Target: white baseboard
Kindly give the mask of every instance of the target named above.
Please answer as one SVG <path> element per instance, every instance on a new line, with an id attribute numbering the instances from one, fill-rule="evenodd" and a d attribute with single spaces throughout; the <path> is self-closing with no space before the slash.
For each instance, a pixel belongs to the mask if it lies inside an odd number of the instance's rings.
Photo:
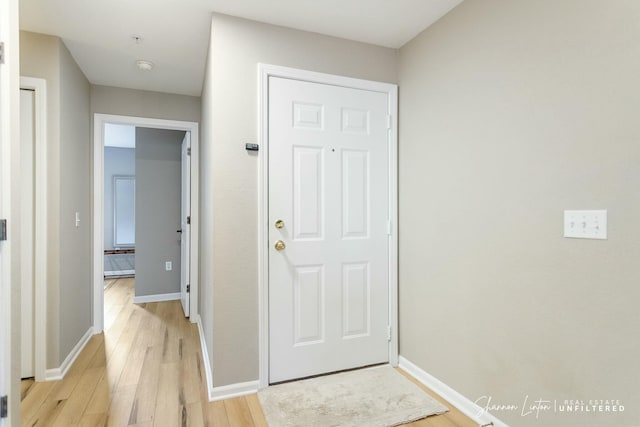
<path id="1" fill-rule="evenodd" d="M 224 386 L 214 387 L 209 390 L 209 401 L 215 401 L 257 393 L 259 386 L 259 381 L 257 380 L 245 382 L 232 384 Z"/>
<path id="2" fill-rule="evenodd" d="M 199 333 L 203 361 L 206 379 L 208 395 L 208 399 L 210 402 L 256 393 L 258 390 L 259 382 L 258 380 L 217 387 L 213 386 L 212 370 L 209 361 L 210 361 L 207 348 L 205 341 L 203 328 L 200 316 L 196 316 L 195 323 L 197 324 Z"/>
<path id="3" fill-rule="evenodd" d="M 204 334 L 203 328 L 200 316 L 197 316 L 196 321 L 198 328 L 201 347 L 201 351 L 205 373 L 207 388 L 209 399 L 211 402 L 211 393 L 213 389 L 213 382 L 210 361 L 206 344 Z"/>
<path id="4" fill-rule="evenodd" d="M 46 369 L 44 380 L 48 381 L 62 380 L 68 371 L 93 335 L 93 327 L 90 327 L 67 356 L 59 368 Z"/>
<path id="5" fill-rule="evenodd" d="M 404 357 L 400 355 L 399 360 L 399 367 L 405 371 L 434 392 L 446 400 L 452 405 L 480 425 L 486 425 L 492 423 L 494 427 L 509 427 L 507 424 L 500 420 L 472 401 L 420 368 Z"/>
<path id="6" fill-rule="evenodd" d="M 157 302 L 180 300 L 181 298 L 181 292 L 171 293 L 150 295 L 138 296 L 134 296 L 134 304 Z"/>

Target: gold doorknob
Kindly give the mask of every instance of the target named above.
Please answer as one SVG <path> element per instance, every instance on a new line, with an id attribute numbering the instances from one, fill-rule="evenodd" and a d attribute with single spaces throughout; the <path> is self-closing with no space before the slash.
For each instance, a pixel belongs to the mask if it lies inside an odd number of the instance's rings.
<path id="1" fill-rule="evenodd" d="M 279 241 L 276 241 L 274 246 L 277 251 L 281 251 L 285 249 L 286 247 L 285 243 L 281 240 L 277 240 Z"/>
<path id="2" fill-rule="evenodd" d="M 282 229 L 285 225 L 284 221 L 282 220 L 277 220 L 275 223 L 275 227 L 278 229 Z"/>

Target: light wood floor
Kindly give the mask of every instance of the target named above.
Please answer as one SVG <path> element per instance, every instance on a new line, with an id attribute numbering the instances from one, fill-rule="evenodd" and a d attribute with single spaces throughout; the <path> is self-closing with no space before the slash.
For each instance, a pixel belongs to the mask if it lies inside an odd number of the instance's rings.
<path id="1" fill-rule="evenodd" d="M 22 382 L 21 426 L 139 426 L 217 426 L 231 427 L 238 426 L 267 426 L 257 395 L 253 395 L 208 403 L 197 327 L 184 318 L 179 301 L 133 305 L 133 279 L 118 279 L 105 282 L 105 333 L 92 337 L 62 381 L 36 383 L 28 379 Z M 420 386 L 452 410 L 444 415 L 434 416 L 407 425 L 418 427 L 478 427 L 475 423 L 428 390 Z M 419 383 L 400 370 L 407 378 Z"/>

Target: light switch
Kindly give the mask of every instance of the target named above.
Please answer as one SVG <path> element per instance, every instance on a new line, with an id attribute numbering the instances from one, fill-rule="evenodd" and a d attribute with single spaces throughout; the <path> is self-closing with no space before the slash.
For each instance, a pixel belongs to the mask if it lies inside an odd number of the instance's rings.
<path id="1" fill-rule="evenodd" d="M 165 270 L 168 271 L 172 271 L 172 262 L 170 261 L 166 261 L 165 266 Z"/>
<path id="2" fill-rule="evenodd" d="M 79 228 L 80 224 L 80 217 L 79 212 L 75 212 L 75 227 L 78 228 Z"/>
<path id="3" fill-rule="evenodd" d="M 607 239 L 607 210 L 564 210 L 564 237 L 571 238 L 600 239 Z"/>

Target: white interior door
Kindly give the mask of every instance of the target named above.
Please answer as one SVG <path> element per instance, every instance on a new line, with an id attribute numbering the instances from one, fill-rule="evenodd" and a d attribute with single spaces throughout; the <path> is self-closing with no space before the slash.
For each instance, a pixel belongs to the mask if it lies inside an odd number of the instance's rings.
<path id="1" fill-rule="evenodd" d="M 20 121 L 21 143 L 21 168 L 20 172 L 21 186 L 21 214 L 20 218 L 21 248 L 21 351 L 22 358 L 21 365 L 21 378 L 35 377 L 34 356 L 34 225 L 34 212 L 35 206 L 34 193 L 34 161 L 35 127 L 34 111 L 35 105 L 35 91 L 26 89 L 20 89 Z"/>
<path id="2" fill-rule="evenodd" d="M 269 379 L 271 383 L 389 361 L 389 147 L 388 96 L 384 93 L 280 78 L 269 77 Z M 286 247 L 275 247 L 278 241 Z"/>
<path id="3" fill-rule="evenodd" d="M 190 178 L 191 174 L 190 169 L 190 132 L 186 132 L 182 144 L 181 179 L 182 186 L 181 197 L 181 277 L 181 301 L 184 313 L 187 318 L 190 314 L 190 291 L 189 287 L 190 279 L 190 217 L 191 183 Z"/>
<path id="4" fill-rule="evenodd" d="M 4 60 L 0 68 L 0 219 L 8 219 L 10 231 L 14 229 L 11 223 L 15 220 L 11 203 L 13 193 L 12 184 L 12 174 L 18 166 L 11 161 L 17 159 L 15 149 L 17 145 L 19 112 L 18 84 L 19 80 L 18 41 L 18 0 L 1 0 L 0 5 L 0 40 L 4 45 Z M 15 347 L 10 345 L 12 332 L 16 332 L 12 319 L 12 313 L 15 313 L 12 299 L 12 284 L 11 271 L 12 257 L 21 255 L 12 251 L 12 245 L 17 237 L 9 233 L 6 241 L 0 241 L 0 394 L 2 398 L 8 397 L 9 412 L 0 417 L 0 427 L 19 424 L 19 409 L 15 403 L 19 398 L 20 390 L 12 387 L 13 370 L 12 365 L 12 355 L 17 353 Z M 18 409 L 17 414 L 10 409 Z"/>
<path id="5" fill-rule="evenodd" d="M 10 287 L 9 280 L 5 280 L 4 267 L 4 262 L 6 262 L 4 243 L 0 240 L 0 324 L 0 365 L 0 396 L 8 395 L 11 386 L 9 373 L 10 341 L 8 332 L 11 320 L 9 311 Z M 0 165 L 4 166 L 5 162 L 3 156 L 5 149 L 10 143 L 10 139 L 6 137 L 7 133 L 5 131 L 7 125 L 8 111 L 0 106 Z M 4 206 L 3 181 L 9 178 L 0 166 L 0 219 L 4 219 Z M 7 78 L 0 72 L 0 101 L 7 91 L 4 87 Z M 0 427 L 7 425 L 5 418 L 0 417 Z M 6 8 L 4 2 L 0 7 L 0 11 L 5 14 Z M 4 36 L 4 30 L 0 35 Z"/>

